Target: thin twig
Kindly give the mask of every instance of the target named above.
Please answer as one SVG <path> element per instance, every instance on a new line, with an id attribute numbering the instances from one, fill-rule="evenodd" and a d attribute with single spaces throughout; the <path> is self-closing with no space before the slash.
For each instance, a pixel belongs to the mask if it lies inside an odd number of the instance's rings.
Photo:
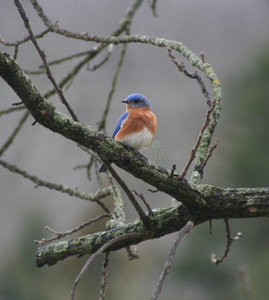
<path id="1" fill-rule="evenodd" d="M 104 257 L 102 267 L 102 281 L 100 293 L 99 298 L 99 300 L 104 300 L 105 298 L 106 293 L 108 284 L 108 265 L 110 257 L 110 253 L 108 252 L 107 251 L 104 255 Z"/>
<path id="2" fill-rule="evenodd" d="M 147 225 L 149 220 L 145 213 L 142 209 L 139 204 L 136 200 L 132 193 L 125 183 L 119 176 L 115 171 L 111 165 L 111 164 L 105 161 L 104 162 L 104 163 L 108 170 L 114 178 L 122 188 L 135 208 L 141 219 L 145 225 Z"/>
<path id="3" fill-rule="evenodd" d="M 46 27 L 48 27 L 52 33 L 53 32 L 62 35 L 66 37 L 71 38 L 82 40 L 87 40 L 88 34 L 84 32 L 83 33 L 73 32 L 70 31 L 64 28 L 60 28 L 57 23 L 54 25 L 51 21 L 45 14 L 43 10 L 40 6 L 36 0 L 30 0 L 31 3 Z M 117 29 L 113 31 L 110 35 L 110 36 L 115 37 L 121 35 L 131 23 L 134 16 L 138 9 L 141 5 L 143 2 L 143 0 L 135 0 L 133 4 L 128 8 Z"/>
<path id="4" fill-rule="evenodd" d="M 95 65 L 92 67 L 89 65 L 87 68 L 88 71 L 93 71 L 91 72 L 95 71 L 104 65 L 109 59 L 113 51 L 114 47 L 113 43 L 112 45 L 111 43 L 108 48 L 108 50 L 107 54 L 103 60 L 99 63 L 96 65 Z"/>
<path id="5" fill-rule="evenodd" d="M 195 146 L 191 151 L 191 155 L 189 160 L 184 169 L 179 179 L 183 179 L 186 175 L 189 168 L 191 164 L 195 158 L 197 150 L 201 143 L 202 138 L 205 131 L 211 120 L 211 115 L 213 112 L 215 108 L 216 104 L 216 100 L 215 99 L 212 103 L 210 108 L 207 113 L 205 122 L 201 127 L 201 129 L 197 140 Z"/>
<path id="6" fill-rule="evenodd" d="M 31 181 L 35 183 L 37 187 L 41 186 L 67 194 L 70 196 L 72 196 L 88 201 L 95 202 L 104 209 L 105 212 L 110 213 L 110 210 L 99 200 L 101 199 L 108 196 L 112 194 L 112 192 L 113 192 L 111 187 L 105 188 L 96 192 L 95 194 L 86 193 L 82 193 L 75 190 L 73 190 L 67 186 L 65 186 L 58 184 L 48 182 L 40 179 L 36 176 L 34 176 L 30 174 L 25 171 L 20 169 L 16 166 L 8 163 L 2 160 L 0 160 L 0 165 L 1 165 L 10 171 L 18 174 Z"/>
<path id="7" fill-rule="evenodd" d="M 24 107 L 26 106 L 21 106 L 17 107 L 13 107 L 8 109 L 2 110 L 0 110 L 0 117 L 3 115 L 18 111 L 27 109 Z"/>
<path id="8" fill-rule="evenodd" d="M 182 239 L 185 235 L 185 234 L 190 232 L 194 225 L 194 223 L 190 221 L 179 231 L 179 233 L 177 237 L 174 241 L 172 246 L 166 258 L 165 264 L 161 274 L 157 285 L 153 294 L 151 298 L 151 300 L 156 300 L 160 294 L 165 280 L 170 271 L 171 267 L 171 263 L 173 258 L 175 255 L 178 245 Z"/>
<path id="9" fill-rule="evenodd" d="M 50 70 L 49 66 L 47 62 L 45 53 L 41 49 L 38 44 L 36 39 L 30 26 L 29 19 L 28 19 L 24 10 L 19 0 L 14 0 L 14 2 L 18 10 L 26 28 L 29 34 L 29 36 L 36 49 L 39 54 L 41 59 L 42 59 L 44 66 L 45 67 L 47 76 L 53 85 L 61 101 L 66 107 L 74 120 L 75 121 L 79 121 L 76 115 L 71 107 L 65 98 L 65 97 L 62 90 L 61 89 L 57 84 Z"/>
<path id="10" fill-rule="evenodd" d="M 65 62 L 70 61 L 73 59 L 78 58 L 83 56 L 87 56 L 93 51 L 91 50 L 88 50 L 81 52 L 70 55 L 62 58 L 47 62 L 49 66 L 58 65 Z M 107 55 L 103 61 L 97 65 L 91 68 L 89 67 L 87 67 L 88 72 L 89 71 L 94 71 L 102 66 L 109 58 L 112 52 L 111 53 L 111 48 L 113 47 L 110 47 Z M 39 75 L 44 73 L 44 65 L 40 65 L 38 68 L 42 70 L 31 71 L 29 70 L 25 70 L 23 71 L 27 74 L 34 75 Z M 110 45 L 114 46 L 113 44 Z"/>
<path id="11" fill-rule="evenodd" d="M 14 47 L 12 46 L 16 47 L 20 45 L 21 44 L 28 42 L 30 40 L 30 36 L 25 37 L 23 40 L 14 42 L 6 42 L 0 35 L 0 43 L 1 43 L 6 46 L 9 47 Z M 50 33 L 50 29 L 48 28 L 46 29 L 40 33 L 36 35 L 35 36 L 36 39 L 43 38 L 49 31 Z"/>
<path id="12" fill-rule="evenodd" d="M 199 169 L 199 173 L 200 172 L 202 173 L 208 161 L 212 155 L 214 150 L 217 148 L 219 141 L 220 140 L 216 140 L 214 144 L 209 148 L 207 156 L 203 163 Z"/>
<path id="13" fill-rule="evenodd" d="M 13 142 L 14 140 L 14 139 L 21 129 L 23 125 L 29 117 L 30 113 L 29 111 L 26 111 L 23 115 L 21 119 L 16 127 L 12 133 L 9 137 L 8 139 L 3 145 L 0 150 L 0 158 L 3 154 Z"/>
<path id="14" fill-rule="evenodd" d="M 118 236 L 108 242 L 104 245 L 90 257 L 86 262 L 78 276 L 74 282 L 70 295 L 70 300 L 74 300 L 75 296 L 76 289 L 78 285 L 78 284 L 82 279 L 86 271 L 92 262 L 99 256 L 108 248 L 114 244 L 120 241 L 125 239 L 132 238 L 140 237 L 143 235 L 139 233 L 129 233 L 119 236 Z"/>
<path id="15" fill-rule="evenodd" d="M 188 77 L 192 79 L 196 79 L 199 84 L 201 88 L 202 92 L 207 100 L 207 103 L 210 108 L 211 104 L 211 100 L 205 84 L 204 82 L 197 72 L 191 73 L 187 71 L 183 62 L 179 62 L 176 58 L 175 54 L 173 54 L 171 49 L 170 46 L 167 45 L 166 47 L 168 56 L 169 56 L 174 63 L 178 68 L 179 71 L 182 72 Z"/>
<path id="16" fill-rule="evenodd" d="M 57 65 L 67 61 L 71 61 L 72 59 L 87 55 L 88 55 L 91 50 L 87 50 L 82 52 L 81 52 L 70 55 L 66 57 L 65 57 L 55 60 L 48 62 L 49 66 Z M 38 67 L 41 68 L 39 69 L 43 69 L 45 67 L 42 65 Z"/>
<path id="17" fill-rule="evenodd" d="M 43 239 L 39 241 L 37 240 L 33 241 L 37 244 L 42 245 L 42 244 L 50 242 L 54 240 L 60 239 L 68 235 L 71 235 L 83 229 L 83 228 L 101 220 L 101 219 L 111 217 L 111 214 L 103 214 L 101 215 L 96 217 L 90 220 L 85 222 L 70 230 L 63 232 L 58 232 L 54 230 L 47 226 L 45 226 L 45 230 L 46 230 L 54 234 L 55 234 L 55 236 L 51 238 L 47 239 L 43 238 Z"/>
<path id="18" fill-rule="evenodd" d="M 67 86 L 67 89 L 71 85 L 74 78 L 84 66 L 88 64 L 90 60 L 91 60 L 103 51 L 107 47 L 111 44 L 105 42 L 95 46 L 92 50 L 89 50 L 87 55 L 76 65 L 74 67 L 58 84 L 60 88 Z M 66 29 L 60 28 L 57 23 L 53 24 L 51 20 L 46 16 L 42 8 L 36 0 L 30 0 L 31 3 L 36 11 L 38 15 L 45 25 L 50 31 L 64 36 L 70 38 L 78 39 L 87 41 L 87 38 L 85 39 L 88 35 L 87 33 L 82 33 L 72 32 Z M 117 29 L 112 32 L 110 36 L 114 38 L 122 34 L 129 27 L 136 12 L 144 0 L 135 0 L 133 4 L 127 10 L 125 15 L 122 19 Z M 52 96 L 56 92 L 55 88 L 54 88 L 47 92 L 45 96 L 46 98 Z"/>
<path id="19" fill-rule="evenodd" d="M 136 190 L 132 190 L 143 202 L 145 205 L 148 211 L 150 217 L 151 216 L 153 215 L 151 208 L 147 202 L 146 201 L 144 197 L 140 192 L 139 194 Z"/>
<path id="20" fill-rule="evenodd" d="M 239 231 L 235 237 L 231 237 L 230 228 L 229 222 L 228 219 L 224 219 L 226 229 L 227 241 L 226 248 L 224 253 L 222 257 L 217 259 L 216 260 L 216 256 L 213 252 L 210 256 L 211 260 L 213 264 L 217 265 L 223 262 L 223 261 L 227 256 L 230 250 L 231 245 L 233 242 L 238 240 L 241 236 L 242 235 Z"/>
<path id="21" fill-rule="evenodd" d="M 156 6 L 157 0 L 150 0 L 152 1 L 148 0 L 148 2 L 154 16 L 154 17 L 158 17 L 158 15 L 156 11 Z"/>
<path id="22" fill-rule="evenodd" d="M 127 48 L 127 44 L 124 44 L 122 50 L 120 58 L 118 64 L 114 73 L 110 91 L 108 97 L 105 109 L 103 113 L 103 115 L 100 122 L 99 123 L 98 129 L 99 131 L 103 130 L 106 135 L 106 122 L 107 116 L 109 111 L 112 98 L 115 91 L 115 89 L 119 73 L 123 63 Z"/>
<path id="23" fill-rule="evenodd" d="M 18 53 L 19 49 L 19 45 L 18 42 L 17 42 L 14 47 L 14 51 L 13 58 L 15 60 L 17 60 Z"/>

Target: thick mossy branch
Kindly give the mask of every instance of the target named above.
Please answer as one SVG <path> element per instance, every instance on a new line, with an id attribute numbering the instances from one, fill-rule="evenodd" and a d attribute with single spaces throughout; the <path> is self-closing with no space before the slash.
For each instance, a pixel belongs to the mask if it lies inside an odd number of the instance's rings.
<path id="1" fill-rule="evenodd" d="M 72 255 L 81 255 L 93 253 L 109 241 L 120 235 L 124 235 L 128 233 L 138 233 L 142 236 L 133 239 L 123 240 L 113 246 L 108 250 L 113 251 L 151 239 L 155 239 L 167 234 L 179 231 L 190 219 L 195 225 L 195 226 L 212 219 L 229 219 L 234 218 L 269 217 L 269 188 L 245 189 L 226 189 L 218 188 L 207 185 L 199 186 L 202 197 L 201 201 L 210 205 L 206 205 L 203 209 L 192 210 L 187 209 L 186 206 L 181 203 L 174 207 L 158 209 L 153 209 L 153 214 L 150 218 L 149 226 L 144 226 L 142 221 L 139 219 L 134 222 L 115 229 L 99 232 L 85 236 L 61 242 L 38 248 L 36 254 L 36 262 L 39 267 L 47 264 L 52 265 Z"/>
<path id="2" fill-rule="evenodd" d="M 0 74 L 3 78 L 12 88 L 17 94 L 24 104 L 29 110 L 37 122 L 53 131 L 58 133 L 67 138 L 97 153 L 103 159 L 107 159 L 114 162 L 118 166 L 135 176 L 154 186 L 159 190 L 164 192 L 170 195 L 174 198 L 184 203 L 188 206 L 192 205 L 199 206 L 199 193 L 190 187 L 186 181 L 179 180 L 179 176 L 175 175 L 171 177 L 168 171 L 159 167 L 149 162 L 137 152 L 131 149 L 128 149 L 118 142 L 103 135 L 90 126 L 76 122 L 71 118 L 60 112 L 51 104 L 47 102 L 25 73 L 21 70 L 16 62 L 7 55 L 0 52 Z"/>
<path id="3" fill-rule="evenodd" d="M 133 151 L 132 149 L 128 149 L 118 142 L 98 132 L 93 128 L 87 125 L 76 122 L 66 115 L 60 112 L 51 104 L 47 102 L 25 73 L 21 70 L 16 62 L 9 55 L 0 52 L 0 75 L 11 87 L 17 94 L 36 120 L 42 125 L 81 145 L 94 151 L 104 159 L 108 159 L 131 174 L 154 186 L 160 191 L 164 192 L 181 202 L 192 211 L 211 208 L 214 203 L 209 196 L 204 197 L 206 189 L 197 188 L 197 185 L 191 184 L 185 181 L 180 180 L 177 174 L 170 175 L 168 171 L 148 161 L 137 152 Z M 233 195 L 230 189 L 228 199 Z M 219 197 L 218 195 L 213 195 Z"/>
<path id="4" fill-rule="evenodd" d="M 158 238 L 172 231 L 170 230 L 177 231 L 184 226 L 188 219 L 189 215 L 183 205 L 179 203 L 178 207 L 174 207 L 155 210 L 153 211 L 153 215 L 150 220 L 150 226 L 147 227 L 143 226 L 143 222 L 139 219 L 134 222 L 122 227 L 96 233 L 62 242 L 51 244 L 37 249 L 36 258 L 37 266 L 41 267 L 46 264 L 51 265 L 58 263 L 56 262 L 72 255 L 82 255 L 96 252 L 98 249 L 109 241 L 118 236 L 130 233 L 138 233 L 142 236 L 133 239 L 123 240 L 109 248 L 109 251 L 114 251 L 126 247 L 130 245 L 137 244 L 145 240 Z"/>

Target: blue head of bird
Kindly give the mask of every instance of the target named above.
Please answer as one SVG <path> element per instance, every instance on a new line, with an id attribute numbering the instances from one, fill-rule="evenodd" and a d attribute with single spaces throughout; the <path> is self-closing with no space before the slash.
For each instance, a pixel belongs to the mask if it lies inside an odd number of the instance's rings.
<path id="1" fill-rule="evenodd" d="M 121 101 L 126 104 L 133 108 L 143 108 L 145 107 L 150 109 L 151 111 L 151 105 L 145 96 L 144 96 L 140 94 L 131 94 L 124 100 Z"/>

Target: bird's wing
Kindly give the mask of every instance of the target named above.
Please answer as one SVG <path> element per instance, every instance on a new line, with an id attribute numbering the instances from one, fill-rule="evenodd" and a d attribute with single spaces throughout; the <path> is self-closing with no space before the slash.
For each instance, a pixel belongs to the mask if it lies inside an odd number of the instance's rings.
<path id="1" fill-rule="evenodd" d="M 112 135 L 112 137 L 113 139 L 121 128 L 124 120 L 128 117 L 129 113 L 127 112 L 125 112 L 120 118 L 117 123 L 116 127 Z"/>

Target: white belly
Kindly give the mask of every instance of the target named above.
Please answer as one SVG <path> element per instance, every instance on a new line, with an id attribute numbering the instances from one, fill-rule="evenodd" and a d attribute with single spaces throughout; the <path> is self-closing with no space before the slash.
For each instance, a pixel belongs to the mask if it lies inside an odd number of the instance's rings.
<path id="1" fill-rule="evenodd" d="M 152 141 L 153 137 L 150 131 L 145 127 L 142 131 L 138 133 L 134 133 L 125 138 L 121 140 L 119 140 L 122 144 L 130 147 L 136 150 L 139 150 L 144 148 L 150 145 Z"/>

